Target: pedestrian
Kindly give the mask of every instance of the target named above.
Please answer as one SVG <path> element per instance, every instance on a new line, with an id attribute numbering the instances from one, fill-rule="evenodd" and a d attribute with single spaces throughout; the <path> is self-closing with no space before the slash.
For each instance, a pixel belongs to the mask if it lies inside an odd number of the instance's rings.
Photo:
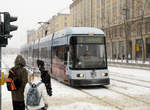
<path id="1" fill-rule="evenodd" d="M 20 55 L 19 54 L 16 58 L 14 64 L 15 62 L 15 66 L 13 67 L 15 71 L 15 73 L 20 83 L 20 85 L 18 89 L 14 91 L 11 91 L 12 98 L 13 110 L 25 110 L 24 95 L 24 90 L 25 86 L 28 81 L 28 73 L 26 69 L 24 68 L 26 64 L 25 59 Z"/>
<path id="2" fill-rule="evenodd" d="M 46 71 L 44 65 L 45 65 L 43 61 L 41 60 L 37 60 L 37 65 L 41 73 L 41 78 L 43 83 L 45 84 L 47 92 L 49 96 L 52 96 L 52 92 L 51 83 L 51 78 L 50 73 L 49 75 L 47 69 Z"/>
<path id="3" fill-rule="evenodd" d="M 46 91 L 46 88 L 43 82 L 41 81 L 40 72 L 39 70 L 35 70 L 33 74 L 31 76 L 30 74 L 29 82 L 26 84 L 24 92 L 24 97 L 25 105 L 27 110 L 47 110 L 48 106 L 48 102 L 47 99 L 48 95 Z M 35 91 L 36 88 L 36 93 Z"/>

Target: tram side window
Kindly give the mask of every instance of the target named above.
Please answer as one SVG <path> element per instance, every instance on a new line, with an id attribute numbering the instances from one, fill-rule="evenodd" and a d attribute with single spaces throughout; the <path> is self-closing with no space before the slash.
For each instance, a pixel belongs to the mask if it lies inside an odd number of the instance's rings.
<path id="1" fill-rule="evenodd" d="M 41 48 L 41 58 L 47 58 L 48 57 L 47 54 L 48 56 L 47 47 L 43 47 L 45 48 Z"/>
<path id="2" fill-rule="evenodd" d="M 29 57 L 32 57 L 32 48 L 29 48 Z"/>
<path id="3" fill-rule="evenodd" d="M 54 47 L 53 50 L 53 58 L 55 58 L 55 56 L 62 61 L 64 61 L 64 59 L 65 47 L 63 46 L 59 47 Z"/>
<path id="4" fill-rule="evenodd" d="M 74 47 L 70 47 L 69 50 L 70 51 L 69 56 L 69 64 L 71 68 L 73 65 L 72 66 L 73 62 L 73 49 L 72 48 Z"/>
<path id="5" fill-rule="evenodd" d="M 56 55 L 56 48 L 54 46 L 52 49 L 52 57 L 53 59 Z"/>
<path id="6" fill-rule="evenodd" d="M 51 58 L 51 48 L 48 48 L 49 58 L 50 60 Z"/>
<path id="7" fill-rule="evenodd" d="M 65 50 L 64 46 L 62 47 L 58 47 L 58 56 L 60 60 L 61 58 L 61 61 L 64 61 L 64 54 Z"/>
<path id="8" fill-rule="evenodd" d="M 38 49 L 34 49 L 33 52 L 34 50 L 34 58 L 38 58 Z"/>

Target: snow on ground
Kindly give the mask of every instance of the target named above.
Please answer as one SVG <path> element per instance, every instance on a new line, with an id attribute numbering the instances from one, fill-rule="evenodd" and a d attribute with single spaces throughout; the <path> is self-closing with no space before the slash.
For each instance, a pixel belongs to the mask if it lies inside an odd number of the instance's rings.
<path id="1" fill-rule="evenodd" d="M 8 91 L 6 87 L 6 83 L 4 86 L 3 84 L 1 89 L 2 93 L 2 110 L 11 110 L 12 108 L 11 94 L 12 93 Z M 10 55 L 12 56 L 6 55 L 4 56 L 2 56 L 2 73 L 3 71 L 6 76 L 8 73 L 8 69 L 12 67 L 13 65 L 14 67 L 14 60 L 16 57 L 16 55 Z"/>
<path id="2" fill-rule="evenodd" d="M 123 95 L 126 94 L 142 100 L 148 102 L 146 103 L 150 103 L 150 92 L 150 88 L 141 87 L 129 84 L 119 82 L 111 80 L 111 84 L 109 85 L 107 89 L 102 87 L 94 88 L 83 88 L 82 91 L 78 91 L 80 90 L 65 85 L 53 79 L 50 81 L 52 82 L 52 86 L 53 96 L 49 97 L 48 98 L 49 106 L 48 110 L 119 110 L 113 106 L 114 105 L 119 106 L 119 107 L 123 108 L 120 110 L 150 110 L 150 104 L 149 105 L 139 101 L 127 96 Z M 111 67 L 110 65 L 109 69 L 111 78 L 113 75 L 111 77 L 111 73 L 121 74 L 126 76 L 144 80 L 149 81 L 150 81 L 149 76 L 150 78 L 150 71 L 146 70 L 134 69 L 121 68 L 117 67 Z M 12 109 L 11 96 L 10 92 L 7 91 L 6 85 L 2 85 L 2 110 L 10 110 Z M 10 69 L 14 64 L 14 61 L 15 55 L 11 56 L 3 56 L 3 63 L 2 65 L 4 69 L 7 63 Z M 116 77 L 120 80 L 124 80 L 126 79 Z M 118 94 L 120 93 L 114 92 L 117 91 L 123 93 L 123 94 Z M 115 91 L 108 90 L 110 89 L 115 90 Z M 129 78 L 125 80 L 129 81 Z M 145 85 L 144 81 L 142 84 Z M 109 103 L 113 104 L 112 106 Z M 84 93 L 87 92 L 88 94 Z M 90 94 L 92 95 L 87 95 Z"/>
<path id="3" fill-rule="evenodd" d="M 112 109 L 112 107 L 107 106 L 103 104 L 104 103 L 99 104 L 89 96 L 78 90 L 67 86 L 63 84 L 58 82 L 58 81 L 52 79 L 52 83 L 53 95 L 52 97 L 49 97 L 49 109 L 47 110 L 61 110 L 59 109 L 64 110 L 118 110 L 116 109 Z"/>
<path id="4" fill-rule="evenodd" d="M 70 87 L 58 82 L 58 81 L 52 79 L 51 81 L 52 81 L 53 96 L 48 98 L 49 100 L 49 106 L 48 110 L 59 110 L 57 109 L 66 110 L 102 110 L 112 110 L 112 108 L 110 107 L 105 106 L 96 104 L 95 105 L 93 100 L 93 103 L 90 103 L 90 102 L 92 99 L 90 97 L 76 89 Z M 11 110 L 12 108 L 11 97 L 11 93 L 7 91 L 6 84 L 2 86 L 2 110 Z M 3 64 L 2 62 L 3 68 L 7 68 L 6 67 L 7 64 L 9 68 L 13 66 L 14 64 L 14 60 L 16 56 L 17 55 L 12 55 L 14 56 L 3 56 Z M 6 71 L 6 69 L 4 69 L 5 73 L 8 73 L 8 71 Z"/>
<path id="5" fill-rule="evenodd" d="M 122 81 L 129 82 L 130 84 L 130 82 L 134 84 L 141 85 L 141 87 L 129 84 L 118 83 L 117 81 L 112 81 L 111 79 L 111 87 L 113 87 L 113 85 L 117 85 L 119 87 L 123 88 L 126 93 L 131 94 L 137 95 L 148 94 L 150 95 L 150 74 L 150 70 L 134 69 L 134 68 L 132 69 L 122 68 L 109 66 L 110 78 L 116 79 Z M 148 87 L 149 87 L 149 88 L 145 88 Z M 142 87 L 143 86 L 145 87 Z"/>
<path id="6" fill-rule="evenodd" d="M 140 79 L 144 79 L 146 81 L 150 81 L 150 69 L 148 70 L 136 69 L 132 68 L 134 69 L 129 68 L 131 69 L 126 68 L 122 68 L 118 67 L 109 66 L 109 68 L 108 68 L 111 74 L 112 73 L 120 73 L 126 75 L 131 75 L 129 76 L 135 78 Z"/>
<path id="7" fill-rule="evenodd" d="M 108 107 L 101 106 L 94 104 L 83 102 L 77 102 L 75 103 L 62 106 L 53 106 L 49 107 L 49 109 L 47 110 L 112 110 L 112 108 Z"/>

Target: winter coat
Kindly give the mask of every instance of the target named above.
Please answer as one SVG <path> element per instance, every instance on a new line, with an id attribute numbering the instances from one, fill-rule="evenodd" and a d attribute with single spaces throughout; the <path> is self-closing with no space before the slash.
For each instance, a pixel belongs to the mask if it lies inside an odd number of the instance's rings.
<path id="1" fill-rule="evenodd" d="M 24 58 L 20 55 L 18 55 L 15 60 L 15 64 L 14 68 L 16 69 L 16 75 L 19 80 L 21 84 L 20 83 L 20 88 L 19 89 L 15 91 L 11 91 L 12 96 L 12 100 L 15 101 L 24 101 L 24 96 L 23 92 L 24 94 L 24 89 L 26 84 L 28 81 L 28 73 L 26 69 L 24 67 L 26 64 Z"/>
<path id="2" fill-rule="evenodd" d="M 47 70 L 45 70 L 44 64 L 45 66 L 44 61 L 40 60 L 37 60 L 37 65 L 41 73 L 41 78 L 43 83 L 45 84 L 47 92 L 49 96 L 52 96 L 52 92 L 51 83 L 51 78 L 50 73 L 49 75 Z"/>
<path id="3" fill-rule="evenodd" d="M 49 96 L 52 96 L 52 92 L 51 83 L 51 76 L 47 73 L 49 72 L 45 70 L 41 70 L 40 68 L 41 74 L 41 78 L 43 83 L 45 84 L 47 92 Z"/>
<path id="4" fill-rule="evenodd" d="M 45 87 L 44 83 L 41 83 L 37 88 L 39 92 L 41 97 L 40 104 L 37 106 L 32 107 L 34 106 L 27 106 L 26 103 L 27 96 L 28 90 L 29 90 L 31 86 L 30 86 L 28 82 L 25 87 L 24 94 L 24 98 L 25 104 L 29 110 L 37 110 L 45 106 L 46 105 L 48 105 L 48 100 L 47 102 L 48 98 L 47 100 L 48 95 L 46 91 L 46 87 Z M 32 84 L 35 83 L 33 84 L 38 84 L 41 80 L 38 79 L 40 78 L 35 77 L 32 83 Z"/>

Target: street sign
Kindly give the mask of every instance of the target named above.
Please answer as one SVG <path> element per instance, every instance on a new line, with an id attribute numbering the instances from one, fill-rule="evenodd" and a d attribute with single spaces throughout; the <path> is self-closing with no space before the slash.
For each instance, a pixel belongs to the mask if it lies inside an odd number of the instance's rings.
<path id="1" fill-rule="evenodd" d="M 139 44 L 136 44 L 136 50 L 137 52 L 141 49 L 140 48 Z"/>

